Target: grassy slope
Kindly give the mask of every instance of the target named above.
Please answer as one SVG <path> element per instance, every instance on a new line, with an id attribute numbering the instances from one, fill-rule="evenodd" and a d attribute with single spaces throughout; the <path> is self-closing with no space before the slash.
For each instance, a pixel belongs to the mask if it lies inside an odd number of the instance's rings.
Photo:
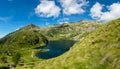
<path id="1" fill-rule="evenodd" d="M 43 61 L 38 64 L 38 62 L 35 66 L 34 69 L 41 69 L 39 68 L 46 69 L 120 69 L 120 19 L 118 19 L 116 20 L 110 21 L 109 23 L 101 27 L 80 41 L 75 44 L 71 49 L 71 50 L 66 53 L 63 55 L 56 58 L 55 58 L 48 60 Z"/>
<path id="2" fill-rule="evenodd" d="M 33 48 L 38 47 L 42 45 L 47 43 L 47 39 L 41 34 L 39 27 L 35 27 L 37 26 L 30 24 L 32 25 L 29 25 L 16 31 L 11 33 L 4 37 L 5 38 L 0 39 L 0 53 L 2 53 L 2 56 L 0 58 L 0 62 L 3 62 L 1 63 L 0 64 L 0 68 L 3 64 L 3 66 L 13 65 L 13 60 L 15 56 L 16 58 L 16 54 L 21 57 L 19 61 L 18 59 L 18 63 L 17 66 L 21 69 L 22 65 L 26 69 L 26 65 L 29 68 L 30 67 L 37 63 L 36 61 L 40 62 L 41 60 L 42 59 L 38 59 L 35 57 L 36 58 L 31 58 L 32 51 L 33 52 L 39 52 L 36 50 L 31 48 Z M 83 21 L 81 22 L 68 24 L 64 24 L 55 26 L 49 28 L 43 29 L 42 33 L 47 33 L 46 36 L 50 37 L 49 34 L 55 34 L 49 39 L 58 39 L 56 40 L 62 39 L 66 39 L 66 38 L 70 40 L 72 39 L 73 41 L 73 37 L 76 37 L 74 36 L 78 35 L 79 37 L 75 38 L 76 39 L 80 39 L 78 38 L 83 36 L 81 36 L 82 35 L 86 34 L 84 33 L 89 33 L 96 29 L 98 27 L 102 25 L 101 23 L 90 21 L 92 22 L 88 21 Z M 49 30 L 46 32 L 44 32 L 44 30 Z M 69 34 L 67 33 L 71 34 L 67 37 L 65 37 Z M 39 38 L 39 42 L 38 40 L 37 43 L 36 44 L 36 39 L 37 41 Z M 60 35 L 65 35 L 61 37 Z M 67 44 L 66 43 L 66 42 L 62 42 L 63 43 Z M 79 31 L 80 33 L 81 35 L 80 35 L 77 34 L 79 34 Z M 2 60 L 5 59 L 5 62 Z M 61 43 L 61 41 L 59 42 Z M 55 31 L 57 32 L 54 32 Z"/>
<path id="3" fill-rule="evenodd" d="M 46 37 L 50 40 L 58 40 L 62 39 L 69 40 L 78 40 L 82 38 L 84 36 L 90 33 L 96 29 L 97 28 L 103 25 L 102 23 L 96 21 L 92 21 L 85 20 L 78 22 L 74 23 L 60 24 L 56 25 L 41 29 L 41 30 Z"/>
<path id="4" fill-rule="evenodd" d="M 57 48 L 58 50 L 58 48 L 62 50 L 68 50 L 71 46 L 72 45 L 77 41 L 75 40 L 79 40 L 83 37 L 84 37 L 95 30 L 97 28 L 98 28 L 104 24 L 101 23 L 96 21 L 91 21 L 85 20 L 78 22 L 74 23 L 70 23 L 66 24 L 56 25 L 45 28 L 42 28 L 41 30 L 42 34 L 43 34 L 49 39 L 49 43 L 51 43 L 47 46 L 51 48 L 51 47 L 53 48 Z M 38 59 L 37 63 L 35 60 L 35 65 L 39 63 L 40 62 L 42 61 L 40 60 L 40 61 Z M 19 69 L 23 68 L 20 66 L 16 67 Z M 24 66 L 23 67 L 24 68 L 26 69 Z M 48 46 L 51 45 L 53 46 Z M 43 61 L 44 61 L 46 60 L 42 60 Z M 28 67 L 29 69 L 29 66 Z"/>
<path id="5" fill-rule="evenodd" d="M 47 37 L 49 41 L 49 45 L 47 47 L 51 48 L 55 48 L 59 49 L 67 51 L 65 50 L 69 50 L 70 46 L 71 48 L 75 42 L 78 41 L 87 35 L 92 32 L 96 29 L 103 25 L 104 24 L 97 21 L 82 20 L 82 21 L 71 23 L 67 23 L 55 25 L 49 27 L 43 28 L 41 30 L 42 33 Z"/>
<path id="6" fill-rule="evenodd" d="M 36 47 L 41 45 L 39 44 L 46 44 L 44 43 L 48 40 L 41 34 L 40 29 L 40 28 L 34 25 L 31 24 L 27 26 L 16 31 L 11 33 L 4 37 L 5 38 L 0 39 L 0 45 L 2 46 L 6 46 L 4 45 L 9 46 L 11 46 L 22 47 L 20 48 L 24 47 L 28 47 L 26 46 L 31 47 Z"/>
<path id="7" fill-rule="evenodd" d="M 40 29 L 40 28 L 34 25 L 31 24 L 14 32 L 9 34 L 3 38 L 1 39 L 0 40 L 0 69 L 4 67 L 8 67 L 9 69 L 10 65 L 14 66 L 18 65 L 18 64 L 23 66 L 24 65 L 29 65 L 33 64 L 34 60 L 37 60 L 37 58 L 33 58 L 35 53 L 39 51 L 33 48 L 40 47 L 47 44 L 47 39 L 41 34 Z"/>

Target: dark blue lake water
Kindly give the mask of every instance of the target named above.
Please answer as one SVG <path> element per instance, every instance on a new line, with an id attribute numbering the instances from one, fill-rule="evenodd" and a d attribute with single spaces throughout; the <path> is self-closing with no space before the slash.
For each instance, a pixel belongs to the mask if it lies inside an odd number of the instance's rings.
<path id="1" fill-rule="evenodd" d="M 39 48 L 42 50 L 43 49 L 44 50 L 48 50 L 46 52 L 42 52 L 38 54 L 37 53 L 37 57 L 44 59 L 48 59 L 53 58 L 59 56 L 63 54 L 70 49 L 70 46 L 71 48 L 76 41 L 68 40 L 59 40 L 57 41 L 49 41 L 48 46 L 47 44 L 46 48 Z"/>
<path id="2" fill-rule="evenodd" d="M 62 51 L 58 49 L 49 49 L 49 51 L 40 53 L 37 55 L 39 58 L 47 59 L 56 57 L 63 54 L 65 51 Z"/>

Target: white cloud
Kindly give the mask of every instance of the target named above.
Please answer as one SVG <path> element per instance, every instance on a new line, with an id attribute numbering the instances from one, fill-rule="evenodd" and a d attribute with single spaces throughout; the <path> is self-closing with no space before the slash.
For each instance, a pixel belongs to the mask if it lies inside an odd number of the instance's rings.
<path id="1" fill-rule="evenodd" d="M 58 6 L 56 6 L 54 1 L 42 0 L 41 0 L 40 4 L 35 8 L 35 12 L 38 16 L 43 17 L 58 17 L 60 13 L 60 9 L 61 10 Z"/>
<path id="2" fill-rule="evenodd" d="M 15 29 L 17 30 L 21 29 L 19 28 Z"/>
<path id="3" fill-rule="evenodd" d="M 94 4 L 90 11 L 91 12 L 90 16 L 91 14 L 91 17 L 97 20 L 106 22 L 110 20 L 117 19 L 115 18 L 120 18 L 120 3 L 115 3 L 111 4 L 113 5 L 107 6 L 106 7 L 108 11 L 104 12 L 102 11 L 104 7 L 103 5 L 97 2 L 95 5 Z"/>
<path id="4" fill-rule="evenodd" d="M 103 5 L 102 5 L 97 2 L 95 5 L 94 4 L 90 11 L 92 13 L 90 14 L 92 18 L 97 18 L 101 17 L 102 13 L 101 10 L 102 12 Z"/>
<path id="5" fill-rule="evenodd" d="M 59 0 L 60 3 L 63 9 L 63 13 L 67 15 L 76 14 L 81 14 L 85 12 L 86 11 L 82 8 L 88 4 L 88 1 L 84 0 Z"/>
<path id="6" fill-rule="evenodd" d="M 64 22 L 59 22 L 59 24 L 63 24 L 70 23 L 66 21 Z"/>
<path id="7" fill-rule="evenodd" d="M 46 21 L 45 25 L 48 26 L 51 24 L 47 22 Z"/>
<path id="8" fill-rule="evenodd" d="M 24 26 L 21 26 L 17 28 L 15 29 L 18 30 L 22 28 Z"/>
<path id="9" fill-rule="evenodd" d="M 58 22 L 59 24 L 68 23 L 69 22 L 69 18 L 61 18 L 63 19 L 59 19 Z"/>

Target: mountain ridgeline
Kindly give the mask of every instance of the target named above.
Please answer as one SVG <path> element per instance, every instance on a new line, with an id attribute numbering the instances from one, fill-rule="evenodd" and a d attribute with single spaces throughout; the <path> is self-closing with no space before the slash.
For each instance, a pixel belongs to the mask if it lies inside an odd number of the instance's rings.
<path id="1" fill-rule="evenodd" d="M 55 25 L 43 28 L 39 28 L 39 27 L 32 24 L 29 25 L 7 35 L 1 39 L 0 40 L 0 69 L 8 68 L 9 69 L 15 68 L 16 69 L 120 69 L 120 23 L 120 19 L 115 19 L 117 20 L 113 20 L 105 24 L 95 21 L 81 20 L 83 21 L 72 23 L 67 23 Z M 58 51 L 63 51 L 62 54 L 60 54 L 56 56 L 53 54 L 58 53 L 60 52 Z M 54 56 L 52 59 L 47 56 L 50 55 Z M 37 55 L 41 55 L 42 52 L 42 56 L 41 57 L 35 56 Z M 47 58 L 47 60 L 42 58 L 42 57 Z M 52 49 L 52 53 L 51 51 Z"/>
<path id="2" fill-rule="evenodd" d="M 83 37 L 92 32 L 97 28 L 98 28 L 104 24 L 100 23 L 102 22 L 94 21 L 83 20 L 78 22 L 73 23 L 69 23 L 59 24 L 44 28 L 41 29 L 41 33 L 42 31 L 44 35 L 50 40 L 57 40 L 62 39 L 65 40 L 63 39 L 68 40 L 77 40 L 75 41 L 82 39 L 82 37 Z"/>

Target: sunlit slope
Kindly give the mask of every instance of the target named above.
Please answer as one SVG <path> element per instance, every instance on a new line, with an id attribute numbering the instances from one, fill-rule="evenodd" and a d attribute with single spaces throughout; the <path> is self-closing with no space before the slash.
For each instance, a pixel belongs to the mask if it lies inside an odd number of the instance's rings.
<path id="1" fill-rule="evenodd" d="M 9 34 L 3 38 L 1 39 L 0 40 L 0 44 L 2 47 L 6 46 L 21 47 L 39 47 L 39 46 L 47 43 L 47 39 L 41 34 L 40 29 L 39 27 L 32 24 L 29 25 L 18 30 Z"/>
<path id="2" fill-rule="evenodd" d="M 79 40 L 83 37 L 94 31 L 96 29 L 103 25 L 101 22 L 96 21 L 82 20 L 82 21 L 70 23 L 67 23 L 55 25 L 49 27 L 43 28 L 42 27 L 41 32 L 43 32 L 43 33 L 48 39 L 53 40 L 58 40 L 62 39 L 69 40 Z"/>
<path id="3" fill-rule="evenodd" d="M 40 31 L 40 28 L 39 27 L 32 24 L 29 25 L 24 27 L 16 31 L 9 34 L 1 39 L 0 40 L 0 69 L 12 69 L 19 65 L 23 66 L 24 65 L 30 66 L 32 62 L 33 63 L 35 62 L 32 60 L 37 60 L 35 56 L 37 52 L 38 52 L 40 51 L 34 48 L 42 47 L 46 45 L 47 45 L 48 41 L 45 36 L 42 35 Z"/>
<path id="4" fill-rule="evenodd" d="M 34 68 L 35 69 L 41 69 L 39 68 L 46 69 L 120 69 L 120 19 L 118 19 L 116 20 L 110 21 L 110 22 L 103 26 L 98 29 L 84 38 L 80 41 L 75 44 L 71 49 L 71 50 L 59 57 L 48 60 L 46 60 L 36 64 Z"/>

